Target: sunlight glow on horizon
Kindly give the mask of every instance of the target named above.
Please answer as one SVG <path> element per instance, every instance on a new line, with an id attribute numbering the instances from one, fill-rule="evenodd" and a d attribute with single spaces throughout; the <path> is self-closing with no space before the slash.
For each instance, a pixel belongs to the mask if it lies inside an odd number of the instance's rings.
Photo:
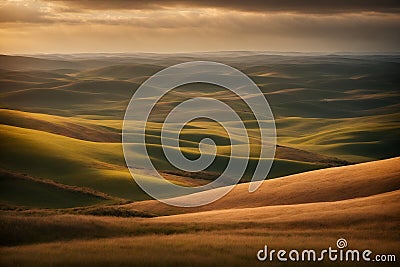
<path id="1" fill-rule="evenodd" d="M 294 11 L 262 12 L 225 8 L 227 7 L 169 6 L 141 7 L 128 9 L 114 8 L 94 8 L 82 7 L 74 1 L 22 0 L 8 0 L 0 3 L 0 53 L 10 54 L 19 53 L 66 53 L 89 52 L 178 52 L 244 50 L 273 51 L 297 51 L 301 52 L 322 51 L 331 52 L 344 51 L 348 52 L 365 51 L 399 51 L 400 35 L 397 30 L 400 25 L 400 17 L 398 13 L 386 13 L 371 11 L 348 13 L 324 13 L 308 14 Z"/>

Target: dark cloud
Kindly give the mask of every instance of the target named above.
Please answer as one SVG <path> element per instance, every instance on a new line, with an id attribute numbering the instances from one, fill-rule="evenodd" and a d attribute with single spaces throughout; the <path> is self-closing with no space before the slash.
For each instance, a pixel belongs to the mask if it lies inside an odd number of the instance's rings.
<path id="1" fill-rule="evenodd" d="M 54 2 L 62 2 L 67 5 L 87 9 L 135 9 L 139 10 L 146 9 L 154 9 L 180 7 L 205 7 L 230 9 L 243 11 L 262 12 L 286 12 L 309 13 L 340 13 L 363 12 L 373 12 L 396 13 L 400 13 L 400 1 L 398 0 L 307 0 L 241 0 L 147 0 L 138 1 L 124 0 L 47 0 Z"/>
<path id="2" fill-rule="evenodd" d="M 100 0 L 95 1 L 75 0 L 50 0 L 15 2 L 4 2 L 0 1 L 0 51 L 17 53 L 80 52 L 84 51 L 97 52 L 105 51 L 112 52 L 124 51 L 129 52 L 140 51 L 155 52 L 210 51 L 235 50 L 300 51 L 399 51 L 400 35 L 399 29 L 400 15 L 395 5 L 389 5 L 389 1 L 362 1 L 366 5 L 355 5 L 361 1 L 335 1 L 334 8 L 325 1 L 318 1 L 319 5 L 311 6 L 315 1 L 302 1 L 301 5 L 295 0 L 286 5 L 290 1 L 252 1 L 250 6 L 241 1 L 232 0 L 228 6 L 227 0 L 181 2 L 169 0 L 131 1 L 116 0 L 112 1 Z M 198 8 L 203 7 L 213 7 L 216 9 Z M 176 11 L 172 6 L 180 6 Z"/>

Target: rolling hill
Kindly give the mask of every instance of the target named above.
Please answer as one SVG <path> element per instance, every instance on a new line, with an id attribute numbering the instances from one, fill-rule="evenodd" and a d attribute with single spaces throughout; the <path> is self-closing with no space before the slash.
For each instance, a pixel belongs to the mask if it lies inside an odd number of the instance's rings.
<path id="1" fill-rule="evenodd" d="M 250 193 L 248 192 L 249 184 L 245 182 L 234 187 L 231 192 L 221 199 L 208 205 L 196 208 L 179 208 L 169 206 L 154 200 L 137 202 L 128 205 L 136 210 L 151 211 L 157 214 L 164 214 L 193 212 L 213 210 L 252 208 L 267 206 L 286 205 L 293 205 L 307 203 L 340 201 L 349 199 L 365 197 L 400 190 L 400 157 L 390 159 L 347 166 L 324 169 L 301 173 L 276 179 L 268 180 L 264 181 L 257 191 Z M 188 199 L 195 201 L 209 194 L 213 194 L 214 189 L 181 198 L 183 202 Z"/>
<path id="2" fill-rule="evenodd" d="M 319 251 L 335 245 L 337 239 L 341 237 L 346 239 L 351 249 L 370 249 L 375 253 L 384 253 L 394 255 L 399 254 L 398 239 L 400 217 L 398 212 L 400 200 L 399 179 L 400 158 L 391 159 L 314 171 L 272 180 L 264 181 L 260 190 L 253 193 L 247 193 L 247 184 L 238 185 L 229 195 L 202 210 L 198 208 L 185 210 L 174 211 L 152 201 L 148 201 L 116 206 L 123 210 L 127 210 L 140 207 L 166 213 L 184 213 L 180 214 L 150 218 L 127 218 L 104 216 L 71 215 L 71 209 L 47 210 L 15 210 L 1 211 L 2 223 L 0 230 L 3 246 L 0 252 L 3 266 L 8 266 L 17 264 L 21 266 L 38 265 L 55 265 L 67 262 L 71 265 L 99 264 L 106 259 L 122 265 L 141 265 L 146 257 L 146 263 L 159 264 L 174 264 L 189 265 L 193 263 L 213 265 L 228 264 L 235 266 L 252 263 L 256 264 L 255 254 L 267 244 L 269 248 L 280 249 L 313 249 Z M 314 266 L 334 266 L 332 262 L 323 261 Z M 357 266 L 358 262 L 347 262 L 346 265 Z M 270 262 L 270 266 L 280 266 L 278 262 Z M 152 253 L 157 248 L 157 257 L 151 257 Z M 390 262 L 386 265 L 396 266 L 396 262 Z"/>
<path id="3" fill-rule="evenodd" d="M 400 121 L 398 82 L 400 61 L 398 55 L 331 55 L 294 53 L 290 54 L 270 54 L 254 52 L 163 54 L 91 54 L 65 55 L 1 56 L 0 71 L 0 123 L 1 147 L 0 168 L 18 175 L 25 174 L 36 179 L 51 180 L 63 185 L 84 187 L 116 197 L 134 200 L 144 200 L 149 198 L 136 185 L 126 168 L 120 143 L 122 122 L 128 101 L 143 80 L 166 66 L 192 60 L 212 60 L 228 64 L 241 70 L 256 82 L 269 102 L 275 117 L 278 137 L 275 159 L 269 177 L 274 178 L 319 169 L 398 156 Z M 165 96 L 152 114 L 146 139 L 154 160 L 161 173 L 175 183 L 188 186 L 204 184 L 215 178 L 224 168 L 229 157 L 230 147 L 225 131 L 209 122 L 192 122 L 180 134 L 183 153 L 192 159 L 199 156 L 198 141 L 205 137 L 212 137 L 217 142 L 218 150 L 215 164 L 204 172 L 190 174 L 174 169 L 164 158 L 160 144 L 160 122 L 171 109 L 185 99 L 199 95 L 220 99 L 236 110 L 248 127 L 252 141 L 251 158 L 242 182 L 248 182 L 258 160 L 257 126 L 248 109 L 238 97 L 221 88 L 202 84 L 195 84 L 177 88 Z M 44 192 L 48 189 L 39 183 L 34 185 Z M 147 177 L 156 184 L 158 179 Z"/>

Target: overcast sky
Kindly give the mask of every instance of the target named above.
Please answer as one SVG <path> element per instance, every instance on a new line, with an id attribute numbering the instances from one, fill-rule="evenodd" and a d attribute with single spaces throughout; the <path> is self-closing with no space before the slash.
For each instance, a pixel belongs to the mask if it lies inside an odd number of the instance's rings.
<path id="1" fill-rule="evenodd" d="M 387 52 L 400 51 L 400 1 L 378 0 L 374 1 L 366 0 L 300 0 L 296 1 L 286 0 L 197 0 L 185 1 L 159 0 L 141 1 L 119 0 L 7 0 L 0 0 L 0 53 L 6 54 L 23 53 L 64 53 L 95 52 L 183 52 L 200 51 L 253 50 L 295 52 Z"/>

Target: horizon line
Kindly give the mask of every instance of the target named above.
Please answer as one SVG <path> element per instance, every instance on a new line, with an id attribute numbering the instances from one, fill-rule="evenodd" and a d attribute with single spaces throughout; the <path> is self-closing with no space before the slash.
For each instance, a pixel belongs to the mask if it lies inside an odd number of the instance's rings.
<path id="1" fill-rule="evenodd" d="M 35 53 L 0 53 L 0 55 L 7 56 L 41 56 L 52 55 L 96 55 L 94 54 L 103 55 L 128 55 L 143 54 L 166 55 L 175 55 L 182 54 L 180 55 L 195 54 L 207 54 L 230 53 L 247 53 L 272 55 L 275 54 L 312 54 L 335 55 L 356 54 L 360 55 L 364 55 L 369 54 L 369 55 L 392 54 L 400 54 L 400 50 L 398 51 L 281 51 L 259 50 L 218 50 L 214 51 L 202 51 L 180 52 L 146 52 L 142 51 L 132 52 L 69 52 L 53 52 L 45 53 L 41 52 Z"/>

